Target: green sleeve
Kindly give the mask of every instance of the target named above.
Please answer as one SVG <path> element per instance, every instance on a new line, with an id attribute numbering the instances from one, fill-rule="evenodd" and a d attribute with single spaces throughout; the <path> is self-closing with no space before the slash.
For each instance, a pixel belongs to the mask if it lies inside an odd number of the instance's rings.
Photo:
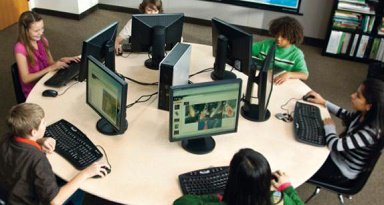
<path id="1" fill-rule="evenodd" d="M 262 44 L 262 42 L 255 42 L 257 43 L 253 43 L 252 48 L 252 56 L 258 57 L 259 54 L 261 50 Z"/>
<path id="2" fill-rule="evenodd" d="M 308 74 L 308 70 L 304 56 L 303 52 L 302 51 L 298 49 L 297 54 L 296 65 L 295 65 L 293 70 L 291 71 L 296 72 L 300 72 Z"/>
<path id="3" fill-rule="evenodd" d="M 223 203 L 219 201 L 219 198 L 215 195 L 185 195 L 179 198 L 174 201 L 173 205 L 224 205 Z"/>
<path id="4" fill-rule="evenodd" d="M 284 196 L 284 205 L 304 205 L 304 203 L 300 198 L 295 190 L 292 186 L 290 186 L 283 190 Z"/>

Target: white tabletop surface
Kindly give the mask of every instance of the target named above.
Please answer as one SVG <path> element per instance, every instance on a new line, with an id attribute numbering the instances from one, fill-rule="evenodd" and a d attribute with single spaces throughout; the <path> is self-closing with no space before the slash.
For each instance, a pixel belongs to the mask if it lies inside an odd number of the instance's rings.
<path id="1" fill-rule="evenodd" d="M 148 205 L 159 204 L 169 205 L 177 198 L 182 195 L 178 180 L 178 175 L 190 171 L 215 166 L 223 166 L 228 165 L 233 155 L 241 148 L 251 148 L 263 154 L 268 160 L 273 170 L 282 169 L 290 176 L 292 184 L 296 187 L 302 184 L 312 176 L 320 167 L 327 157 L 329 152 L 326 147 L 317 147 L 297 142 L 294 137 L 293 124 L 284 122 L 273 117 L 277 113 L 286 112 L 279 107 L 292 98 L 300 98 L 311 89 L 300 80 L 290 80 L 279 86 L 274 86 L 269 107 L 272 117 L 266 122 L 254 122 L 246 120 L 240 115 L 237 133 L 214 136 L 216 147 L 212 152 L 202 155 L 196 155 L 183 150 L 179 142 L 169 142 L 168 130 L 169 126 L 169 115 L 167 111 L 157 109 L 157 96 L 144 103 L 137 104 L 127 110 L 128 129 L 124 134 L 115 136 L 107 136 L 100 133 L 96 130 L 96 122 L 101 118 L 85 102 L 85 82 L 75 84 L 65 93 L 54 98 L 42 97 L 41 92 L 48 88 L 43 83 L 53 74 L 49 73 L 33 89 L 27 100 L 41 105 L 45 111 L 47 123 L 51 124 L 61 119 L 65 119 L 73 124 L 88 136 L 94 144 L 100 145 L 105 149 L 112 167 L 111 173 L 103 179 L 89 179 L 80 187 L 85 191 L 109 200 L 126 204 Z M 157 82 L 159 77 L 158 71 L 144 68 L 143 64 L 148 55 L 133 53 L 126 57 L 116 57 L 116 68 L 118 72 L 136 80 L 144 82 Z M 190 74 L 212 66 L 214 61 L 212 54 L 212 47 L 198 44 L 191 44 L 192 48 Z M 57 153 L 47 155 L 55 173 L 66 180 L 70 180 L 78 171 Z M 127 104 L 131 103 L 142 95 L 157 92 L 157 86 L 144 86 L 128 81 L 128 95 Z M 210 73 L 206 72 L 189 78 L 193 83 L 211 81 Z M 245 75 L 235 71 L 238 77 L 243 78 L 243 88 L 241 92 L 245 93 L 247 79 Z M 291 100 L 286 106 L 289 110 L 293 111 L 296 100 Z M 322 118 L 329 116 L 325 108 L 321 107 Z M 66 88 L 58 89 L 59 93 L 63 92 Z"/>

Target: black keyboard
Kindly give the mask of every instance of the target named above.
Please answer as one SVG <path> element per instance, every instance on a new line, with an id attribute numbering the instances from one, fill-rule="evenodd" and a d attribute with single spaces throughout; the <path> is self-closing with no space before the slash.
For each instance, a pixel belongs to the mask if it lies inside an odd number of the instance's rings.
<path id="1" fill-rule="evenodd" d="M 182 191 L 184 195 L 187 194 L 199 195 L 206 194 L 218 194 L 216 193 L 224 194 L 224 192 L 228 178 L 229 172 L 229 166 L 224 166 L 222 167 L 211 167 L 206 169 L 202 169 L 189 172 L 179 175 L 179 180 Z"/>
<path id="2" fill-rule="evenodd" d="M 80 63 L 73 62 L 68 65 L 70 66 L 64 69 L 61 69 L 58 71 L 49 79 L 44 83 L 47 86 L 56 87 L 60 87 L 65 86 L 65 85 L 76 77 L 78 76 L 80 69 Z"/>
<path id="3" fill-rule="evenodd" d="M 80 170 L 85 168 L 102 157 L 103 155 L 97 148 L 88 138 L 88 137 L 72 124 L 65 120 L 62 119 L 48 126 L 46 130 L 45 136 L 54 138 L 56 140 L 56 144 L 55 151 L 67 160 L 76 168 Z"/>
<path id="4" fill-rule="evenodd" d="M 296 137 L 298 141 L 306 143 L 317 146 L 325 146 L 325 134 L 324 130 L 323 121 L 321 117 L 320 110 L 318 107 L 313 105 L 299 102 L 296 103 L 294 114 L 294 126 Z"/>

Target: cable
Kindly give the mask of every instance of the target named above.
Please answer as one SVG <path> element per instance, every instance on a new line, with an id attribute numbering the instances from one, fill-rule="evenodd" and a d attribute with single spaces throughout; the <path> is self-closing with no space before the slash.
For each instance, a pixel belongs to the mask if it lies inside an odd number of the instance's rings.
<path id="1" fill-rule="evenodd" d="M 192 77 L 198 74 L 205 72 L 213 71 L 213 68 L 209 68 L 202 70 L 188 76 L 191 77 Z"/>
<path id="2" fill-rule="evenodd" d="M 137 103 L 147 102 L 150 98 L 151 100 L 151 97 L 157 94 L 159 92 L 157 92 L 147 95 L 143 95 L 139 97 L 136 101 L 132 103 L 127 105 L 126 107 L 127 109 L 131 107 Z M 146 97 L 148 98 L 146 99 L 141 101 L 142 98 Z"/>
<path id="3" fill-rule="evenodd" d="M 65 94 L 66 91 L 74 85 L 80 82 L 78 81 L 76 81 L 76 82 L 67 87 L 62 93 L 58 94 L 58 96 L 60 96 L 64 94 Z"/>
<path id="4" fill-rule="evenodd" d="M 108 159 L 108 157 L 104 149 L 101 145 L 96 145 L 96 147 L 100 147 L 102 150 L 104 154 L 108 165 L 109 165 L 110 169 L 112 169 L 112 167 Z"/>
<path id="5" fill-rule="evenodd" d="M 148 83 L 138 81 L 123 75 L 122 75 L 124 78 L 135 83 L 142 85 L 158 85 L 158 82 Z"/>
<path id="6" fill-rule="evenodd" d="M 289 115 L 291 115 L 293 111 L 291 112 L 288 111 L 290 110 L 284 107 L 287 106 L 288 103 L 292 100 L 296 100 L 297 101 L 301 99 L 294 98 L 290 98 L 287 102 L 280 106 L 281 109 L 285 111 L 287 111 L 285 112 Z"/>

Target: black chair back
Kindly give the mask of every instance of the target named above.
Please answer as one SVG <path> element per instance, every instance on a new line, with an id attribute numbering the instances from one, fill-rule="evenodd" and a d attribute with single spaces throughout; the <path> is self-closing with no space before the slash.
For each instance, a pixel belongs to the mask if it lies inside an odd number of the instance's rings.
<path id="1" fill-rule="evenodd" d="M 14 89 L 15 94 L 17 103 L 22 103 L 26 101 L 26 99 L 22 91 L 21 84 L 19 78 L 19 74 L 18 67 L 16 63 L 13 63 L 11 67 L 11 71 L 13 83 Z"/>

